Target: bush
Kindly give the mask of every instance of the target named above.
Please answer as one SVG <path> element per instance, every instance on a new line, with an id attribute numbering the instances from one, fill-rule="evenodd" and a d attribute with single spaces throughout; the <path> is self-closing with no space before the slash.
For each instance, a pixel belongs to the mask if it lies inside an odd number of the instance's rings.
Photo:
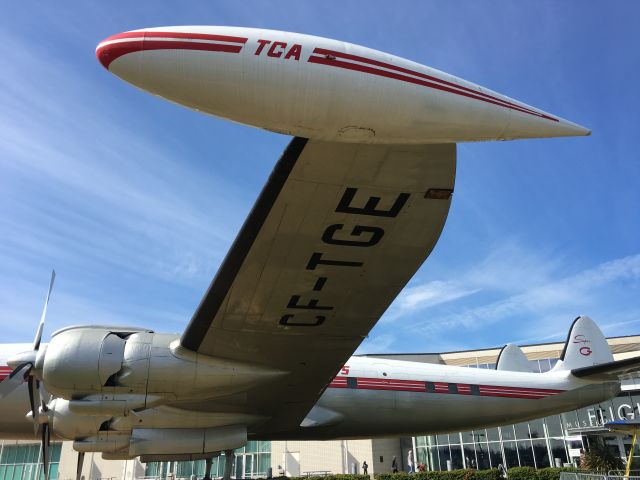
<path id="1" fill-rule="evenodd" d="M 509 480 L 538 480 L 538 475 L 536 469 L 533 467 L 512 467 L 507 470 L 507 475 Z"/>
<path id="2" fill-rule="evenodd" d="M 377 473 L 373 476 L 378 480 L 501 480 L 500 472 L 496 469 L 479 470 L 469 469 L 462 469 L 450 471 L 432 471 L 418 472 L 411 474 L 406 472 L 392 473 Z M 538 470 L 532 467 L 513 467 L 507 470 L 508 480 L 559 480 L 561 472 L 565 471 L 572 472 L 578 471 L 576 468 L 545 468 Z M 282 477 L 282 480 L 369 480 L 369 475 L 355 474 L 357 475 L 345 474 L 335 474 L 335 475 L 304 477 Z"/>
<path id="3" fill-rule="evenodd" d="M 376 480 L 501 480 L 500 474 L 497 469 L 477 470 L 468 469 L 464 470 L 419 472 L 414 474 L 402 473 L 393 474 L 385 473 L 375 474 Z M 538 470 L 532 467 L 513 467 L 507 470 L 508 480 L 559 480 L 561 471 L 571 472 L 579 471 L 575 468 L 545 468 Z"/>
<path id="4" fill-rule="evenodd" d="M 446 471 L 432 471 L 420 472 L 409 474 L 405 472 L 393 474 L 391 473 L 378 473 L 374 475 L 377 480 L 500 480 L 500 475 L 497 469 L 481 470 L 465 469 L 460 470 Z"/>
<path id="5" fill-rule="evenodd" d="M 579 470 L 572 467 L 564 467 L 560 468 L 550 467 L 537 470 L 532 467 L 513 467 L 507 470 L 508 480 L 559 480 L 561 472 L 575 472 Z"/>
<path id="6" fill-rule="evenodd" d="M 499 470 L 496 468 L 492 469 L 482 470 L 476 470 L 474 474 L 474 479 L 479 480 L 500 480 L 501 478 Z"/>
<path id="7" fill-rule="evenodd" d="M 362 474 L 331 474 L 333 475 L 321 476 L 316 476 L 288 477 L 283 477 L 283 479 L 288 480 L 370 480 L 370 476 Z"/>
<path id="8" fill-rule="evenodd" d="M 572 467 L 562 467 L 560 468 L 544 468 L 537 471 L 538 480 L 559 480 L 561 472 L 577 472 L 579 469 Z"/>

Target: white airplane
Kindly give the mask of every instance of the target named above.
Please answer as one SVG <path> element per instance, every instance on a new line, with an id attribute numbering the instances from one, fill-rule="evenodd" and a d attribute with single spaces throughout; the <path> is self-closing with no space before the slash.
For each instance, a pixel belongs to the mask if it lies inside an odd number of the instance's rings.
<path id="1" fill-rule="evenodd" d="M 532 373 L 521 351 L 512 345 L 504 350 L 495 372 L 351 355 L 433 249 L 445 223 L 454 186 L 456 142 L 467 141 L 588 135 L 587 129 L 453 76 L 388 54 L 334 40 L 278 31 L 222 27 L 172 27 L 134 31 L 112 36 L 98 45 L 97 57 L 109 71 L 144 90 L 189 107 L 241 123 L 295 136 L 281 157 L 183 335 L 157 333 L 143 329 L 91 325 L 62 329 L 41 345 L 46 305 L 33 345 L 1 345 L 0 360 L 5 378 L 0 385 L 0 438 L 31 438 L 39 428 L 46 460 L 50 434 L 72 441 L 79 454 L 79 477 L 84 452 L 101 452 L 106 459 L 126 459 L 141 456 L 143 461 L 206 458 L 244 445 L 248 439 L 309 439 L 364 438 L 435 433 L 513 423 L 596 403 L 618 394 L 621 378 L 638 370 L 639 359 L 615 362 L 603 335 L 589 318 L 580 316 L 572 325 L 562 358 L 550 373 Z"/>

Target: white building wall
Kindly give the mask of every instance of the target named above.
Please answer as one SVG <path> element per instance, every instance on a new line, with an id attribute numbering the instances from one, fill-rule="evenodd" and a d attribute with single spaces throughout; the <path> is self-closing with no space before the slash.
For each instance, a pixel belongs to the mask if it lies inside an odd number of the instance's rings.
<path id="1" fill-rule="evenodd" d="M 352 473 L 354 468 L 357 473 L 362 473 L 362 464 L 365 460 L 369 466 L 368 473 L 390 472 L 392 457 L 396 456 L 400 462 L 401 453 L 399 438 L 394 439 L 314 441 L 272 441 L 271 462 L 274 476 L 285 474 L 289 476 L 304 475 L 308 472 L 329 472 L 335 474 Z M 382 455 L 383 461 L 379 462 Z"/>
<path id="2" fill-rule="evenodd" d="M 100 453 L 86 453 L 83 465 L 82 474 L 85 480 L 111 479 L 114 480 L 133 480 L 144 476 L 145 469 L 143 464 L 137 459 L 125 461 L 117 460 L 103 460 Z M 77 454 L 72 448 L 73 442 L 63 442 L 60 463 L 58 480 L 75 480 L 76 476 L 77 458 Z"/>
<path id="3" fill-rule="evenodd" d="M 403 465 L 401 448 L 399 438 L 385 438 L 383 439 L 376 439 L 372 440 L 372 461 L 366 460 L 370 467 L 369 469 L 369 473 L 389 473 L 392 471 L 391 464 L 394 455 L 397 459 L 399 467 Z M 382 456 L 382 462 L 379 460 Z"/>

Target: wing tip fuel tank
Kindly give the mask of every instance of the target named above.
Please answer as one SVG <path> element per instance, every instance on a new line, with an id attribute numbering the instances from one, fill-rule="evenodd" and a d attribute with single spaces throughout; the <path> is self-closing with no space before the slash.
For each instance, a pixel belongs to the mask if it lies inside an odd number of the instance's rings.
<path id="1" fill-rule="evenodd" d="M 188 107 L 237 122 L 281 133 L 324 141 L 410 144 L 580 136 L 591 135 L 589 129 L 464 80 L 402 58 L 360 46 L 314 36 L 280 31 L 237 27 L 187 26 L 153 28 L 120 33 L 107 38 L 96 47 L 96 55 L 100 63 L 113 74 L 142 89 Z"/>

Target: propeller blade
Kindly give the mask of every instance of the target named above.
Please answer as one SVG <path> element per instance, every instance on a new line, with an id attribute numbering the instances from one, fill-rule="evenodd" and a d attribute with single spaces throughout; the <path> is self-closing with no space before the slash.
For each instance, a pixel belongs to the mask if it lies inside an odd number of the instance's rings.
<path id="1" fill-rule="evenodd" d="M 84 459 L 85 452 L 78 452 L 77 463 L 76 480 L 81 480 L 82 475 L 82 471 Z"/>
<path id="2" fill-rule="evenodd" d="M 42 454 L 42 460 L 44 476 L 45 480 L 49 480 L 49 458 L 50 436 L 49 424 L 42 424 L 42 436 L 41 440 Z"/>
<path id="3" fill-rule="evenodd" d="M 54 270 L 52 270 L 51 278 L 49 287 L 39 325 L 36 334 L 33 345 L 33 350 L 37 351 L 39 348 L 43 331 L 46 314 L 48 304 L 51 293 L 56 275 Z"/>
<path id="4" fill-rule="evenodd" d="M 35 401 L 34 389 L 34 385 L 35 381 L 33 377 L 29 377 L 27 382 L 28 384 L 28 388 L 29 398 L 31 410 L 32 419 L 34 423 L 34 435 L 37 435 L 39 423 L 38 421 L 39 417 L 39 408 L 36 408 Z"/>
<path id="5" fill-rule="evenodd" d="M 28 376 L 30 371 L 32 367 L 32 363 L 24 363 L 19 365 L 12 371 L 10 375 L 3 380 L 0 384 L 0 399 L 7 395 L 17 388 L 20 385 L 25 382 L 26 377 Z"/>

